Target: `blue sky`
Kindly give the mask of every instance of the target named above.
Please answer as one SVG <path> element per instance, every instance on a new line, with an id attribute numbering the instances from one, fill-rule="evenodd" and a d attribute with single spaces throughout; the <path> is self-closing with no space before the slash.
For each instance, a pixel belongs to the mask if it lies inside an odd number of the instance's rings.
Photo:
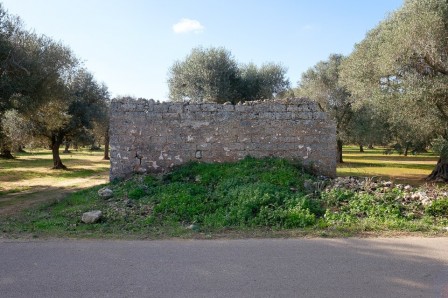
<path id="1" fill-rule="evenodd" d="M 375 26 L 390 13 L 401 6 L 403 0 L 238 0 L 188 0 L 181 1 L 116 0 L 0 0 L 11 14 L 20 15 L 27 28 L 49 36 L 68 45 L 100 82 L 104 82 L 108 86 L 112 96 L 125 95 L 163 100 L 168 97 L 167 77 L 169 68 L 175 60 L 183 60 L 194 47 L 226 47 L 239 63 L 253 62 L 259 65 L 265 62 L 280 63 L 288 68 L 288 76 L 294 88 L 303 72 L 321 60 L 326 60 L 331 53 L 350 54 L 355 43 L 360 42 L 368 31 Z"/>

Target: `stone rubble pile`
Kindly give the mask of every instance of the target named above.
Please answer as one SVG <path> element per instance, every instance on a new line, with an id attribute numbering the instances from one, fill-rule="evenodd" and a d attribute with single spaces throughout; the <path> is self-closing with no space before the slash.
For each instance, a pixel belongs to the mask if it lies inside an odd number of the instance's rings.
<path id="1" fill-rule="evenodd" d="M 359 192 L 374 193 L 386 193 L 394 190 L 398 190 L 402 193 L 399 198 L 404 202 L 415 201 L 420 201 L 422 205 L 427 205 L 436 200 L 443 198 L 448 198 L 448 191 L 430 185 L 426 185 L 419 188 L 415 188 L 410 185 L 395 184 L 391 181 L 376 180 L 372 178 L 346 177 L 339 177 L 332 180 L 328 180 L 325 190 L 329 190 L 337 188 L 339 189 L 343 188 Z"/>

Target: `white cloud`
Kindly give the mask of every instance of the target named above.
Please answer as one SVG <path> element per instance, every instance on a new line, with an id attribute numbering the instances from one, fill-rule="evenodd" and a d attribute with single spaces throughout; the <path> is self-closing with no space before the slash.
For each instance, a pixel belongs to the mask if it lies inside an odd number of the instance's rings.
<path id="1" fill-rule="evenodd" d="M 302 31 L 307 32 L 313 31 L 315 28 L 315 27 L 309 24 L 302 26 L 301 29 Z"/>
<path id="2" fill-rule="evenodd" d="M 177 23 L 172 26 L 173 31 L 178 34 L 192 32 L 199 33 L 203 31 L 204 27 L 199 21 L 185 18 L 183 18 Z"/>

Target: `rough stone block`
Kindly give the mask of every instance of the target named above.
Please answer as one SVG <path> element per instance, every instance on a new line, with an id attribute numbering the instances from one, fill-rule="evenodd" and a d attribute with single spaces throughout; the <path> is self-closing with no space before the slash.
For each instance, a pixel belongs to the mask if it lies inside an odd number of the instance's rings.
<path id="1" fill-rule="evenodd" d="M 100 188 L 102 189 L 98 190 L 98 194 L 101 198 L 106 199 L 111 198 L 113 195 L 113 191 L 110 189 L 106 187 L 104 188 Z"/>
<path id="2" fill-rule="evenodd" d="M 183 111 L 183 104 L 179 103 L 173 103 L 168 106 L 168 111 L 166 112 L 171 113 L 182 113 Z"/>
<path id="3" fill-rule="evenodd" d="M 162 103 L 160 104 L 154 105 L 154 112 L 157 113 L 167 113 L 168 111 L 169 103 Z"/>
<path id="4" fill-rule="evenodd" d="M 219 106 L 216 104 L 202 104 L 201 109 L 202 111 L 206 112 L 210 112 L 217 111 Z"/>

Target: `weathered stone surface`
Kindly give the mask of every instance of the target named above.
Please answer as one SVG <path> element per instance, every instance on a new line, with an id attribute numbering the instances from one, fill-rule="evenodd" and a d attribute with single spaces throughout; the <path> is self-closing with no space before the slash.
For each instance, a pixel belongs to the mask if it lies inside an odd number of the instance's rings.
<path id="1" fill-rule="evenodd" d="M 106 199 L 111 198 L 113 195 L 113 191 L 110 189 L 106 187 L 99 189 L 98 191 L 98 195 L 103 198 Z"/>
<path id="2" fill-rule="evenodd" d="M 101 219 L 102 215 L 102 212 L 98 210 L 94 211 L 92 211 L 84 213 L 83 214 L 81 220 L 83 222 L 88 224 L 97 222 Z"/>
<path id="3" fill-rule="evenodd" d="M 110 126 L 111 165 L 110 179 L 122 178 L 130 175 L 137 170 L 144 169 L 149 172 L 164 172 L 175 166 L 191 160 L 199 160 L 203 162 L 217 162 L 236 161 L 249 155 L 255 157 L 276 156 L 299 160 L 305 165 L 326 176 L 336 176 L 336 132 L 335 123 L 327 118 L 315 103 L 306 99 L 291 99 L 279 101 L 268 101 L 248 102 L 236 105 L 207 103 L 201 104 L 177 103 L 156 103 L 152 101 L 121 99 L 112 102 Z"/>

